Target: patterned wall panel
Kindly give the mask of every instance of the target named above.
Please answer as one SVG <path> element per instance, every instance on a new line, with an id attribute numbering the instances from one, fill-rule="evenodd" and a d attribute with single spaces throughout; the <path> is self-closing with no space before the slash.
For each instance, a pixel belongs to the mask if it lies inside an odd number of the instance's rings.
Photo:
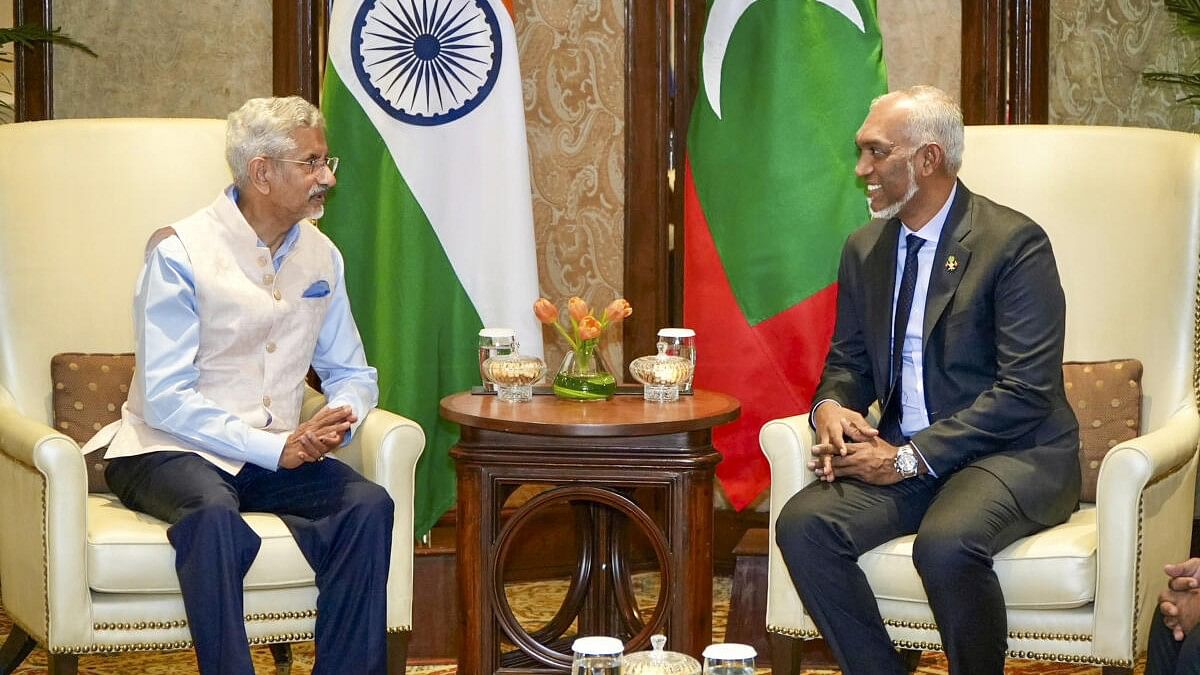
<path id="1" fill-rule="evenodd" d="M 884 41 L 884 56 L 887 67 L 889 90 L 920 84 L 930 84 L 941 88 L 959 101 L 961 73 L 961 0 L 878 0 L 877 5 L 881 30 Z"/>
<path id="2" fill-rule="evenodd" d="M 54 94 L 55 118 L 147 116 L 152 117 L 223 117 L 250 97 L 272 94 L 272 0 L 215 0 L 207 2 L 129 2 L 125 0 L 53 0 L 54 24 L 96 50 L 98 59 L 67 48 L 54 51 Z"/>
<path id="3" fill-rule="evenodd" d="M 530 153 L 540 293 L 562 307 L 568 297 L 577 295 L 600 308 L 623 293 L 625 176 L 624 95 L 625 0 L 515 0 L 516 28 L 524 82 L 524 97 Z M 544 333 L 547 363 L 557 369 L 566 345 L 551 329 Z M 603 342 L 609 362 L 615 370 L 622 362 L 619 329 L 605 336 Z"/>
<path id="4" fill-rule="evenodd" d="M 1144 83 L 1140 75 L 1146 70 L 1188 71 L 1192 69 L 1198 53 L 1195 39 L 1182 36 L 1175 30 L 1175 17 L 1164 9 L 1162 0 L 1051 0 L 1049 120 L 1056 124 L 1139 126 L 1192 131 L 1200 129 L 1200 112 L 1189 106 L 1177 104 L 1178 89 L 1171 86 Z"/>

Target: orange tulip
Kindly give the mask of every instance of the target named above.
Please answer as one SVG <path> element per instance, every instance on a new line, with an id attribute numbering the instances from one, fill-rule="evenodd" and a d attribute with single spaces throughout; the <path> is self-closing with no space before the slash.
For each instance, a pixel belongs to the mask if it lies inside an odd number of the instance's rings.
<path id="1" fill-rule="evenodd" d="M 591 315 L 587 315 L 578 321 L 578 333 L 579 339 L 584 341 L 598 338 L 603 328 L 598 320 Z"/>
<path id="2" fill-rule="evenodd" d="M 590 314 L 590 309 L 584 300 L 577 296 L 569 299 L 568 304 L 568 311 L 573 320 L 578 322 Z"/>
<path id="3" fill-rule="evenodd" d="M 557 307 L 546 298 L 539 298 L 534 304 L 533 308 L 535 315 L 540 322 L 544 324 L 551 324 L 557 321 L 559 313 Z"/>
<path id="4" fill-rule="evenodd" d="M 608 305 L 604 313 L 605 319 L 607 323 L 616 323 L 631 315 L 633 310 L 631 305 L 623 298 L 618 298 Z"/>

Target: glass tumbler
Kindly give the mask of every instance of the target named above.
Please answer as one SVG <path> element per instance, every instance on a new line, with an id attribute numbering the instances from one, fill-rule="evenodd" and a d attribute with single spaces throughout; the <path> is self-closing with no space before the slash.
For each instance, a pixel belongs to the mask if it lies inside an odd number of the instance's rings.
<path id="1" fill-rule="evenodd" d="M 576 638 L 572 645 L 573 653 L 571 675 L 620 675 L 622 657 L 624 646 L 618 638 L 598 636 Z"/>
<path id="2" fill-rule="evenodd" d="M 485 391 L 492 392 L 496 391 L 496 385 L 489 380 L 483 366 L 486 360 L 494 356 L 508 355 L 517 353 L 517 343 L 515 330 L 508 328 L 484 328 L 479 331 L 478 338 L 480 377 Z"/>
<path id="3" fill-rule="evenodd" d="M 679 384 L 679 391 L 683 393 L 691 393 L 695 371 L 696 359 L 695 330 L 687 328 L 663 328 L 658 331 L 658 341 L 667 343 L 666 354 L 673 356 L 680 356 L 692 362 L 692 371 L 685 380 Z"/>
<path id="4" fill-rule="evenodd" d="M 703 652 L 703 675 L 754 675 L 755 667 L 756 650 L 750 645 L 735 643 L 718 643 L 708 646 Z"/>

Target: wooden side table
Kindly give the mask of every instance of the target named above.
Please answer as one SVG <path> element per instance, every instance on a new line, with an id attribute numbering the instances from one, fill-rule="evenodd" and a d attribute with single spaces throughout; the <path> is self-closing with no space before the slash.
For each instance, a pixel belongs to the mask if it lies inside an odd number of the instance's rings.
<path id="1" fill-rule="evenodd" d="M 579 634 L 606 634 L 623 638 L 628 652 L 646 648 L 651 633 L 666 632 L 671 650 L 697 655 L 711 640 L 713 476 L 720 457 L 711 444 L 712 427 L 735 419 L 741 410 L 735 398 L 715 392 L 698 391 L 673 403 L 648 403 L 639 396 L 618 396 L 608 402 L 572 402 L 537 395 L 532 402 L 513 404 L 486 395 L 454 394 L 441 400 L 441 416 L 462 426 L 459 444 L 451 451 L 458 475 L 458 578 L 462 639 L 458 671 L 463 674 L 560 672 L 570 669 L 570 638 L 564 635 L 577 618 Z M 529 633 L 514 618 L 504 590 L 504 562 L 523 528 L 548 507 L 569 503 L 576 513 L 579 558 L 562 607 L 545 626 Z M 657 555 L 662 584 L 658 605 L 647 619 L 639 612 L 633 594 L 625 543 L 631 531 L 641 531 Z M 550 484 L 551 489 L 526 502 L 503 523 L 499 515 L 508 496 L 521 484 Z M 661 494 L 662 514 L 656 519 L 630 498 L 635 488 Z"/>

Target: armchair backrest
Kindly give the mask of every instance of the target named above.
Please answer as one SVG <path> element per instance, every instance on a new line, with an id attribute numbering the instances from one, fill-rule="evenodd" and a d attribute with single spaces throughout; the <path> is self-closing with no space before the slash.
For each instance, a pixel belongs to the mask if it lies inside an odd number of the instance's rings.
<path id="1" fill-rule="evenodd" d="M 0 403 L 7 399 L 30 418 L 51 421 L 49 364 L 51 355 L 65 351 L 124 352 L 133 351 L 131 303 L 146 241 L 152 232 L 208 204 L 232 180 L 224 158 L 224 120 L 191 119 L 82 119 L 0 125 Z"/>
<path id="2" fill-rule="evenodd" d="M 1104 360 L 1134 356 L 1144 363 L 1142 430 L 1158 428 L 1174 411 L 1193 402 L 1192 379 L 1194 363 L 1198 251 L 1200 240 L 1200 136 L 1177 132 L 1132 128 L 1015 125 L 968 127 L 961 178 L 970 189 L 1027 214 L 1047 230 L 1055 251 L 1067 299 L 1066 360 Z"/>

